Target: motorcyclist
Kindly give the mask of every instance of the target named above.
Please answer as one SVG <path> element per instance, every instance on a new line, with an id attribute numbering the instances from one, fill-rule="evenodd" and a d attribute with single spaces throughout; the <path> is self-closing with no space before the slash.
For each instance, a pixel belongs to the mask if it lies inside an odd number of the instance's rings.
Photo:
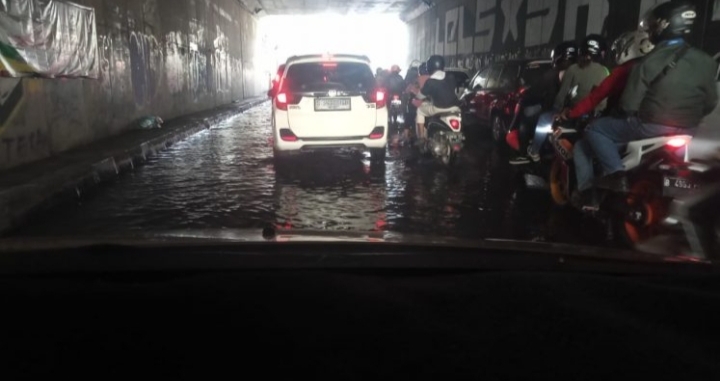
<path id="1" fill-rule="evenodd" d="M 428 78 L 426 62 L 413 61 L 405 79 L 407 96 L 405 100 L 406 102 L 405 128 L 404 133 L 404 140 L 409 143 L 412 128 L 415 124 L 415 119 L 417 112 L 417 108 L 412 101 L 414 99 L 424 99 L 424 96 L 420 92 L 421 87 L 420 82 L 422 77 L 422 84 Z"/>
<path id="2" fill-rule="evenodd" d="M 444 70 L 445 66 L 445 61 L 443 57 L 438 55 L 432 55 L 425 64 L 430 75 L 425 81 L 420 75 L 419 81 L 422 85 L 418 95 L 424 96 L 426 100 L 414 99 L 413 103 L 417 108 L 416 120 L 417 128 L 417 136 L 422 143 L 427 138 L 425 128 L 425 118 L 432 116 L 439 113 L 455 111 L 460 111 L 460 102 L 455 93 L 455 85 L 451 77 L 446 75 Z"/>
<path id="3" fill-rule="evenodd" d="M 398 65 L 392 65 L 390 72 L 385 78 L 385 86 L 391 99 L 392 95 L 398 95 L 402 94 L 405 89 L 405 82 L 403 78 L 400 74 L 401 70 Z"/>
<path id="4" fill-rule="evenodd" d="M 527 164 L 530 160 L 525 154 L 535 131 L 536 124 L 533 120 L 543 111 L 547 112 L 546 118 L 551 118 L 553 114 L 552 108 L 554 103 L 555 97 L 559 90 L 564 72 L 577 61 L 578 47 L 574 41 L 566 41 L 557 45 L 551 52 L 552 68 L 546 71 L 536 84 L 528 84 L 527 90 L 522 93 L 515 110 L 514 117 L 510 125 L 510 136 L 509 140 L 518 142 L 510 145 L 521 153 L 510 160 L 510 164 Z"/>
<path id="5" fill-rule="evenodd" d="M 377 86 L 382 87 L 384 86 L 385 79 L 386 75 L 386 73 L 384 69 L 380 67 L 379 66 L 376 70 L 375 78 Z"/>
<path id="6" fill-rule="evenodd" d="M 405 82 L 403 78 L 400 74 L 401 70 L 398 65 L 392 65 L 390 72 L 384 79 L 383 87 L 387 90 L 388 99 L 392 101 L 396 95 L 398 98 L 402 95 L 405 89 Z M 398 121 L 396 120 L 397 114 L 392 115 L 392 120 L 393 124 Z"/>
<path id="7" fill-rule="evenodd" d="M 649 34 L 650 40 L 655 46 L 654 50 L 632 69 L 619 104 L 622 117 L 609 116 L 595 120 L 586 130 L 585 137 L 594 155 L 602 165 L 605 176 L 590 184 L 598 187 L 619 190 L 627 190 L 624 168 L 616 144 L 660 136 L 683 134 L 693 135 L 702 119 L 714 109 L 718 101 L 715 79 L 718 65 L 710 56 L 698 49 L 692 47 L 682 38 L 690 33 L 697 17 L 695 6 L 689 3 L 672 1 L 660 4 L 649 10 L 641 22 L 640 27 Z M 591 200 L 592 194 L 587 188 L 593 177 L 592 167 L 585 166 L 581 175 L 585 180 L 582 188 L 581 201 Z"/>
<path id="8" fill-rule="evenodd" d="M 571 89 L 577 86 L 577 95 L 576 99 L 571 106 L 578 100 L 586 97 L 594 87 L 600 84 L 609 74 L 609 70 L 600 63 L 604 60 L 607 48 L 604 38 L 598 35 L 592 34 L 586 37 L 580 45 L 579 50 L 578 62 L 568 68 L 563 77 L 560 89 L 555 99 L 554 105 L 554 109 L 561 110 L 565 105 L 566 97 L 570 93 Z M 605 104 L 602 102 L 599 108 L 604 109 Z"/>
<path id="9" fill-rule="evenodd" d="M 572 65 L 563 73 L 560 88 L 553 103 L 552 110 L 544 113 L 539 117 L 532 144 L 527 153 L 533 161 L 540 161 L 540 150 L 551 130 L 551 126 L 554 118 L 565 106 L 566 98 L 573 88 L 578 87 L 574 102 L 587 96 L 593 88 L 601 83 L 609 74 L 608 68 L 599 63 L 603 61 L 607 48 L 604 38 L 594 33 L 584 38 L 578 49 L 578 62 Z M 605 108 L 605 100 L 597 107 L 600 111 Z M 569 106 L 574 106 L 573 102 Z"/>
<path id="10" fill-rule="evenodd" d="M 575 119 L 593 112 L 604 99 L 608 102 L 605 111 L 605 115 L 611 115 L 617 113 L 620 100 L 633 67 L 640 62 L 641 58 L 651 52 L 654 46 L 650 41 L 648 34 L 640 29 L 624 33 L 616 39 L 611 48 L 611 54 L 617 65 L 610 75 L 586 97 L 580 101 L 572 108 L 565 109 L 558 117 L 563 120 Z M 587 140 L 582 139 L 574 145 L 574 159 L 578 186 L 578 190 L 586 190 L 590 188 L 592 178 L 587 179 L 587 174 L 592 172 L 592 152 Z"/>

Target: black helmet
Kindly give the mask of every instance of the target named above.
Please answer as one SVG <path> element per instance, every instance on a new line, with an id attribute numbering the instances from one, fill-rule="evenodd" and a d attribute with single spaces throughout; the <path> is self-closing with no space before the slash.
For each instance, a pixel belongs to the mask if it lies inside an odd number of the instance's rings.
<path id="1" fill-rule="evenodd" d="M 428 59 L 427 64 L 427 69 L 430 75 L 437 71 L 441 71 L 444 70 L 445 66 L 445 61 L 443 57 L 439 55 L 433 55 Z"/>
<path id="2" fill-rule="evenodd" d="M 558 66 L 559 63 L 563 61 L 568 61 L 573 64 L 577 59 L 578 53 L 578 49 L 577 44 L 573 41 L 566 41 L 559 44 L 552 50 L 551 55 L 553 66 Z"/>
<path id="3" fill-rule="evenodd" d="M 429 75 L 429 74 L 426 62 L 422 62 L 419 67 L 418 70 L 418 74 L 422 76 L 423 75 Z"/>
<path id="4" fill-rule="evenodd" d="M 682 37 L 691 33 L 697 16 L 694 5 L 686 2 L 671 1 L 660 4 L 649 10 L 640 23 L 640 28 L 648 33 L 651 43 L 656 44 L 665 40 Z"/>
<path id="5" fill-rule="evenodd" d="M 579 54 L 583 56 L 589 56 L 595 60 L 604 58 L 607 51 L 607 43 L 604 37 L 597 34 L 591 34 L 584 38 L 579 48 Z"/>

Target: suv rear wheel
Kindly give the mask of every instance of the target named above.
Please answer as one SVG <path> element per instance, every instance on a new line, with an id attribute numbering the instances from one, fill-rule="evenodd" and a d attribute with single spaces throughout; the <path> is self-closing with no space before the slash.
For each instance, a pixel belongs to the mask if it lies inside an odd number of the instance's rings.
<path id="1" fill-rule="evenodd" d="M 375 163 L 380 163 L 384 162 L 386 155 L 386 148 L 380 148 L 376 149 L 371 149 L 370 151 L 371 157 L 371 161 Z"/>

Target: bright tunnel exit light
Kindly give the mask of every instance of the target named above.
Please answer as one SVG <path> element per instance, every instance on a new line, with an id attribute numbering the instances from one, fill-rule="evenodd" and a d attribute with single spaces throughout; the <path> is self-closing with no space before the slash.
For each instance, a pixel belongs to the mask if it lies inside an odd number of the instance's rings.
<path id="1" fill-rule="evenodd" d="M 373 71 L 377 67 L 388 69 L 394 64 L 400 65 L 404 73 L 409 63 L 407 54 L 409 45 L 407 25 L 399 19 L 398 15 L 375 14 L 371 15 L 341 15 L 330 13 L 310 15 L 285 15 L 267 16 L 260 19 L 258 26 L 258 38 L 265 46 L 259 50 L 272 54 L 274 57 L 266 61 L 264 66 L 277 66 L 292 55 L 337 53 L 366 55 L 371 61 Z M 266 67 L 264 70 L 275 71 Z"/>

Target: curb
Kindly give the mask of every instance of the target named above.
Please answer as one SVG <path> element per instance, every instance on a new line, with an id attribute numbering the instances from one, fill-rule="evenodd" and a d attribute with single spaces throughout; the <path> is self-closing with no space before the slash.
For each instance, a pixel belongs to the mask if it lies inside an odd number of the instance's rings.
<path id="1" fill-rule="evenodd" d="M 263 103 L 269 99 L 261 97 L 244 102 L 240 101 L 211 110 L 185 116 L 167 122 L 167 132 L 147 139 L 138 144 L 105 151 L 101 154 L 96 155 L 99 159 L 94 158 L 73 164 L 56 171 L 45 173 L 23 184 L 13 185 L 0 190 L 0 235 L 4 235 L 23 224 L 34 214 L 65 202 L 75 202 L 85 194 L 104 183 L 111 182 L 121 175 L 145 164 L 147 160 L 176 143 Z M 80 148 L 76 153 L 84 149 Z"/>

